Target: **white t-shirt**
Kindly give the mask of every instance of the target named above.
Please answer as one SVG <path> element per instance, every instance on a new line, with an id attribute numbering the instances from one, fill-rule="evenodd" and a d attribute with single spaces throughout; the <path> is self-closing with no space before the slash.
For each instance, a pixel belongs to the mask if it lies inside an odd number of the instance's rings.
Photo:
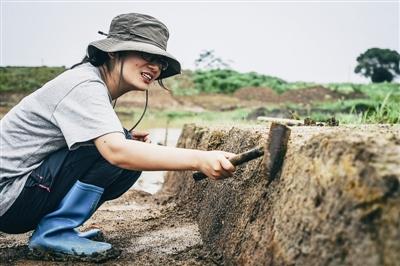
<path id="1" fill-rule="evenodd" d="M 115 132 L 124 133 L 121 123 L 113 109 L 111 97 L 98 69 L 87 62 L 86 64 L 64 72 L 33 93 L 26 97 L 0 120 L 0 217 L 4 214 L 14 202 L 21 192 L 30 173 L 41 164 L 48 155 L 66 146 L 71 150 L 75 149 L 84 144 L 93 144 L 92 140 L 108 133 Z"/>

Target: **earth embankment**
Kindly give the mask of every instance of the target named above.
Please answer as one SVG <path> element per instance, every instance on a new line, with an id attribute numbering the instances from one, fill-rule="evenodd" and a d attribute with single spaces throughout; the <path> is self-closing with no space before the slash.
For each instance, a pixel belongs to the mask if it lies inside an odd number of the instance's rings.
<path id="1" fill-rule="evenodd" d="M 195 183 L 191 177 L 192 172 L 169 172 L 162 192 L 174 196 L 180 207 L 190 213 L 198 224 L 203 245 L 214 252 L 214 256 L 219 257 L 221 264 L 230 265 L 398 265 L 400 256 L 400 127 L 385 125 L 376 126 L 363 125 L 361 126 L 327 127 L 291 127 L 291 135 L 281 174 L 278 178 L 271 180 L 266 173 L 263 160 L 258 159 L 238 167 L 234 177 L 220 181 L 205 180 Z M 232 128 L 210 128 L 191 125 L 187 125 L 184 129 L 177 146 L 207 150 L 218 149 L 239 153 L 265 142 L 268 134 L 268 126 Z"/>

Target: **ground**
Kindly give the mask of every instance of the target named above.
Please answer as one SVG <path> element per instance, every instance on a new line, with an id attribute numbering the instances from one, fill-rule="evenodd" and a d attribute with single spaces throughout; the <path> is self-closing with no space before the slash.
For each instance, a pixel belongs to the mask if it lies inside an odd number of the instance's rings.
<path id="1" fill-rule="evenodd" d="M 149 92 L 149 107 L 157 109 L 176 108 L 198 111 L 203 110 L 224 111 L 242 107 L 258 107 L 270 104 L 276 105 L 286 103 L 305 104 L 303 105 L 311 104 L 315 102 L 323 102 L 328 101 L 333 102 L 342 99 L 347 99 L 362 98 L 364 95 L 357 93 L 347 94 L 343 94 L 331 90 L 321 86 L 317 86 L 298 90 L 294 90 L 288 91 L 282 94 L 278 94 L 270 88 L 249 87 L 241 88 L 231 95 L 223 94 L 204 94 L 185 96 L 175 95 L 171 92 L 158 87 L 152 88 Z M 119 99 L 117 104 L 121 107 L 144 107 L 145 97 L 144 92 L 130 92 Z"/>
<path id="2" fill-rule="evenodd" d="M 166 187 L 159 193 L 154 195 L 136 190 L 131 190 L 118 199 L 104 204 L 85 225 L 84 230 L 90 228 L 100 228 L 104 233 L 105 239 L 121 252 L 118 257 L 107 262 L 108 265 L 221 265 L 226 260 L 215 250 L 209 249 L 210 243 L 222 235 L 207 235 L 204 239 L 204 230 L 207 226 L 212 225 L 217 221 L 219 216 L 210 216 L 210 220 L 205 219 L 204 215 L 200 220 L 195 220 L 193 212 L 175 200 L 176 195 L 170 192 L 170 187 Z M 187 96 L 174 97 L 161 90 L 157 90 L 151 93 L 149 103 L 152 108 L 161 109 L 173 106 L 191 109 L 227 110 L 242 106 L 256 106 L 270 100 L 283 101 L 284 97 L 295 97 L 290 94 L 283 96 L 273 95 L 271 91 L 267 89 L 255 99 L 246 99 L 253 89 L 249 88 L 238 91 L 234 96 L 220 96 L 216 98 L 209 95 Z M 54 265 L 54 262 L 30 260 L 27 256 L 27 243 L 30 233 L 19 235 L 9 235 L 0 233 L 0 264 L 7 265 Z M 299 98 L 293 98 L 293 102 L 300 101 L 305 99 L 332 100 L 339 99 L 343 95 L 327 94 L 324 88 L 311 88 L 308 93 L 304 91 Z M 131 94 L 119 100 L 118 105 L 129 107 L 143 106 L 145 95 Z M 237 142 L 231 141 L 229 145 L 236 148 L 248 148 L 258 139 L 254 139 L 249 135 L 237 135 Z M 1 96 L 0 111 L 6 111 L 10 106 L 9 102 L 15 103 L 23 96 L 19 95 Z M 220 148 L 226 140 L 218 135 L 213 135 L 213 139 L 208 143 L 203 143 L 203 147 L 213 147 Z M 298 128 L 296 140 L 303 141 L 310 128 Z M 256 204 L 260 198 L 258 196 L 261 190 L 242 200 L 252 199 Z M 215 199 L 212 193 L 207 195 L 207 199 L 211 202 L 221 201 L 221 198 Z M 233 192 L 226 196 L 236 202 Z M 208 208 L 200 208 L 202 213 L 208 212 Z M 246 179 L 245 185 L 252 183 Z M 73 263 L 79 265 L 85 265 L 85 263 Z M 329 128 L 333 131 L 339 130 L 335 128 Z M 203 243 L 205 238 L 209 243 Z M 237 208 L 236 212 L 243 210 Z M 360 129 L 361 134 L 365 129 Z M 226 213 L 226 208 L 221 211 Z M 248 257 L 254 256 L 247 253 Z M 202 184 L 198 188 L 206 186 Z M 218 224 L 219 228 L 223 228 Z"/>
<path id="3" fill-rule="evenodd" d="M 105 239 L 121 252 L 118 257 L 107 262 L 107 265 L 128 265 L 132 264 L 139 265 L 218 265 L 218 257 L 214 258 L 212 254 L 204 249 L 197 225 L 185 212 L 179 209 L 175 205 L 165 193 L 154 195 L 141 191 L 132 189 L 116 200 L 105 203 L 85 225 L 82 229 L 84 231 L 91 228 L 100 228 L 105 235 Z M 0 233 L 0 265 L 55 265 L 53 261 L 40 261 L 29 259 L 27 242 L 31 232 L 19 235 L 9 235 Z M 76 265 L 85 265 L 90 263 L 75 262 Z M 58 262 L 59 266 L 67 263 Z"/>
<path id="4" fill-rule="evenodd" d="M 271 175 L 268 169 L 273 156 L 269 151 L 264 159 L 257 159 L 237 167 L 234 177 L 222 181 L 214 182 L 206 180 L 195 183 L 191 179 L 191 173 L 170 172 L 165 181 L 171 189 L 175 189 L 176 201 L 181 202 L 197 221 L 203 245 L 222 257 L 222 265 L 372 265 L 398 265 L 400 258 L 400 226 L 400 127 L 396 125 L 345 125 L 341 126 L 290 126 L 291 134 L 281 174 Z M 183 129 L 178 145 L 185 148 L 194 148 L 210 150 L 217 149 L 238 153 L 269 142 L 269 123 L 257 126 L 219 127 L 188 125 Z"/>

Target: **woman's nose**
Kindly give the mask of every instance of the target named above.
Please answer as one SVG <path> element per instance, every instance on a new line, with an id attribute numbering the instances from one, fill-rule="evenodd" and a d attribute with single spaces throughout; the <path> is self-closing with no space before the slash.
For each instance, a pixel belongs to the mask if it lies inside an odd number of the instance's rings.
<path id="1" fill-rule="evenodd" d="M 154 72 L 155 72 L 159 73 L 161 70 L 161 66 L 158 64 L 153 62 L 149 62 L 148 65 L 150 69 Z"/>

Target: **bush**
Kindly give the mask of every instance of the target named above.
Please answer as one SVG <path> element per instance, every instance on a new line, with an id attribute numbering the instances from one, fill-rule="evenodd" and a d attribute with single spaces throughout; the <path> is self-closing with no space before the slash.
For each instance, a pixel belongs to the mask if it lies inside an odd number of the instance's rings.
<path id="1" fill-rule="evenodd" d="M 64 71 L 65 71 L 65 67 L 0 67 L 0 92 L 8 91 L 17 92 L 30 92 L 35 90 L 41 87 L 47 82 L 55 77 Z"/>
<path id="2" fill-rule="evenodd" d="M 283 84 L 287 84 L 284 80 L 274 77 L 258 74 L 254 72 L 244 73 L 240 73 L 236 71 L 229 69 L 214 69 L 210 70 L 200 70 L 193 72 L 193 79 L 194 87 L 198 92 L 213 93 L 225 93 L 230 94 L 234 92 L 238 89 L 244 87 L 270 87 L 276 89 Z"/>

